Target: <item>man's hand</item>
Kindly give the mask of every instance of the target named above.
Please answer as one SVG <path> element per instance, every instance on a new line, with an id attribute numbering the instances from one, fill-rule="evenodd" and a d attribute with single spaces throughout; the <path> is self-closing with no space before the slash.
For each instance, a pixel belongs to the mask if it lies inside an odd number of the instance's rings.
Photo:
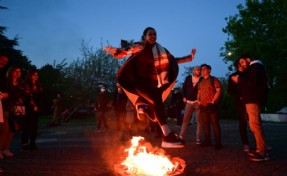
<path id="1" fill-rule="evenodd" d="M 196 48 L 193 48 L 191 52 L 191 56 L 192 60 L 193 60 L 196 53 Z"/>
<path id="2" fill-rule="evenodd" d="M 232 76 L 231 78 L 234 83 L 238 83 L 238 81 L 239 75 L 234 75 L 236 76 Z"/>
<path id="3" fill-rule="evenodd" d="M 185 104 L 187 101 L 187 100 L 184 96 L 183 101 Z"/>

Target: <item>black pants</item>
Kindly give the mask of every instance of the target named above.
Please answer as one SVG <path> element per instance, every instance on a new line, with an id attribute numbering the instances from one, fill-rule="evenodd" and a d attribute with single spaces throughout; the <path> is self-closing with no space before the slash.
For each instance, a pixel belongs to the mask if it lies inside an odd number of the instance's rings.
<path id="1" fill-rule="evenodd" d="M 35 146 L 36 144 L 36 140 L 38 132 L 38 125 L 39 113 L 27 108 L 26 112 L 26 116 L 23 122 L 23 131 L 21 140 L 21 144 L 30 144 L 31 146 Z"/>
<path id="2" fill-rule="evenodd" d="M 100 129 L 103 122 L 103 124 L 106 129 L 110 128 L 109 127 L 107 123 L 106 116 L 106 112 L 104 111 L 100 111 L 98 112 L 97 113 L 97 121 L 98 119 L 97 129 Z"/>
<path id="3" fill-rule="evenodd" d="M 221 128 L 219 122 L 219 113 L 218 109 L 213 110 L 211 111 L 207 108 L 203 106 L 200 106 L 200 118 L 202 119 L 203 125 L 204 130 L 205 138 L 204 142 L 207 143 L 211 143 L 211 134 L 210 125 L 212 124 L 214 130 L 215 140 L 215 144 L 217 145 L 221 145 Z"/>
<path id="4" fill-rule="evenodd" d="M 146 103 L 148 104 L 151 111 L 154 112 L 155 116 L 155 117 L 160 125 L 162 125 L 166 124 L 166 120 L 164 114 L 164 104 L 162 98 L 164 87 L 158 88 L 157 86 L 157 82 L 158 81 L 139 78 L 136 83 L 135 88 L 135 90 L 140 97 L 138 101 L 139 102 Z"/>
<path id="5" fill-rule="evenodd" d="M 244 145 L 249 145 L 247 131 L 247 115 L 246 111 L 245 104 L 241 103 L 243 102 L 239 100 L 239 101 L 236 102 L 236 109 L 238 114 L 239 122 L 239 130 L 243 146 Z"/>

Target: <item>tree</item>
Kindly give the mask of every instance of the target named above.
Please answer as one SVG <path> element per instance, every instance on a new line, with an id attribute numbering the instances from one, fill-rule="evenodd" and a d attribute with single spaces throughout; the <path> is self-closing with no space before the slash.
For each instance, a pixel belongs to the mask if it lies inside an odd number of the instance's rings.
<path id="1" fill-rule="evenodd" d="M 30 68 L 35 66 L 31 64 L 31 63 L 26 56 L 23 56 L 22 51 L 15 49 L 16 46 L 18 46 L 18 36 L 14 37 L 14 39 L 10 39 L 4 35 L 4 33 L 7 29 L 6 27 L 2 26 L 0 26 L 0 53 L 1 53 L 8 56 L 9 58 L 9 62 L 6 67 L 15 66 L 15 65 L 20 67 L 23 69 L 24 73 Z M 0 10 L 5 10 L 8 8 L 1 6 L 0 5 Z"/>
<path id="2" fill-rule="evenodd" d="M 43 87 L 43 91 L 45 99 L 44 104 L 44 113 L 47 114 L 51 113 L 51 106 L 52 108 L 54 98 L 56 97 L 58 93 L 62 94 L 68 85 L 65 84 L 64 79 L 63 70 L 67 64 L 65 58 L 60 64 L 56 64 L 55 60 L 53 65 L 47 64 L 40 68 L 39 71 L 39 78 L 41 83 Z"/>
<path id="3" fill-rule="evenodd" d="M 282 87 L 287 88 L 286 80 L 287 82 L 287 65 L 286 61 L 287 57 L 287 50 L 286 46 L 287 40 L 287 1 L 283 0 L 246 0 L 245 7 L 241 4 L 237 6 L 239 13 L 226 18 L 227 26 L 223 28 L 223 32 L 229 35 L 224 47 L 221 48 L 221 54 L 224 58 L 225 63 L 232 62 L 236 60 L 240 55 L 249 53 L 253 58 L 260 59 L 266 67 L 270 90 L 270 95 L 272 100 L 276 95 L 272 94 L 271 93 L 276 93 L 272 90 L 278 89 L 278 87 Z M 284 105 L 286 106 L 287 95 L 286 91 L 283 92 L 275 92 L 280 94 L 279 99 L 275 99 L 273 103 L 277 105 L 268 110 L 273 111 Z M 228 69 L 232 70 L 231 64 Z"/>
<path id="4" fill-rule="evenodd" d="M 108 89 L 112 92 L 116 86 L 116 73 L 120 65 L 119 61 L 114 58 L 106 53 L 103 49 L 98 49 L 95 51 L 91 48 L 88 47 L 87 43 L 82 42 L 82 46 L 81 50 L 83 57 L 82 59 L 79 59 L 71 63 L 68 67 L 63 70 L 65 79 L 66 85 L 69 85 L 65 91 L 69 94 L 73 96 L 76 100 L 81 102 L 89 100 L 94 100 L 98 92 L 99 85 L 103 84 L 107 85 Z"/>

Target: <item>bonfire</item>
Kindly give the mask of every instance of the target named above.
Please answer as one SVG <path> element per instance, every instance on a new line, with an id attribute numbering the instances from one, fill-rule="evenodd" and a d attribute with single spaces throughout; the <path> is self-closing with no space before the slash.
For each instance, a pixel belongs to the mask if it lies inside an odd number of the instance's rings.
<path id="1" fill-rule="evenodd" d="M 124 161 L 120 164 L 115 164 L 115 172 L 122 176 L 134 176 L 138 175 L 145 176 L 172 176 L 182 174 L 186 165 L 184 160 L 180 158 L 176 157 L 172 157 L 165 155 L 165 151 L 163 149 L 156 147 L 152 147 L 149 143 L 145 143 L 144 137 L 137 136 L 131 139 L 131 147 L 125 150 L 128 154 Z"/>

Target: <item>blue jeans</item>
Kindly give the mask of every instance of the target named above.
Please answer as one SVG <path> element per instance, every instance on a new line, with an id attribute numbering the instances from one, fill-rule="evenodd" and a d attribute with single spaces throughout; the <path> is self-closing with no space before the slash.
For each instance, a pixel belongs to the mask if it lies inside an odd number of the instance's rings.
<path id="1" fill-rule="evenodd" d="M 184 137 L 185 133 L 186 133 L 187 127 L 189 123 L 191 118 L 192 118 L 192 114 L 195 110 L 196 114 L 195 118 L 197 118 L 197 128 L 196 137 L 197 139 L 201 139 L 201 137 L 203 126 L 202 121 L 200 117 L 200 112 L 199 105 L 197 103 L 189 104 L 191 103 L 186 103 L 184 114 L 183 121 L 181 129 L 180 136 Z"/>

